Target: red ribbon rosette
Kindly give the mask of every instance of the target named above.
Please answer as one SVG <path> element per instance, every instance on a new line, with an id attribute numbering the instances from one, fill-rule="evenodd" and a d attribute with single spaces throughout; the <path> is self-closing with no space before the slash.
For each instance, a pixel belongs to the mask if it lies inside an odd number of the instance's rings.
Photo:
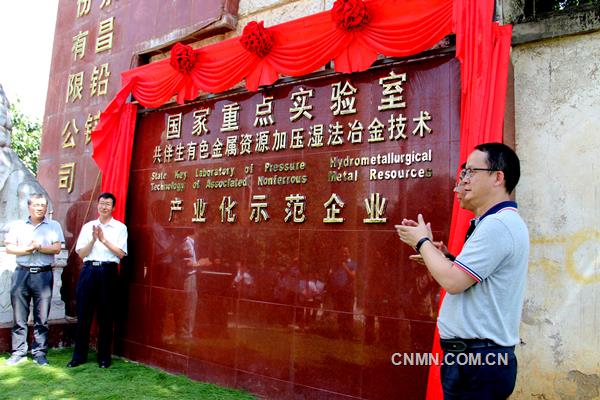
<path id="1" fill-rule="evenodd" d="M 274 44 L 272 34 L 264 26 L 264 21 L 259 22 L 251 21 L 244 28 L 242 36 L 240 38 L 240 42 L 245 49 L 257 55 L 258 57 L 263 58 L 270 52 Z"/>
<path id="2" fill-rule="evenodd" d="M 177 43 L 172 47 L 171 52 L 170 65 L 175 69 L 180 72 L 185 74 L 189 74 L 195 66 L 197 59 L 197 55 L 192 47 L 190 46 L 179 43 Z"/>
<path id="3" fill-rule="evenodd" d="M 365 26 L 368 23 L 369 17 L 367 8 L 365 4 L 362 0 L 336 0 L 332 8 L 332 18 L 338 27 L 347 31 L 358 30 Z"/>

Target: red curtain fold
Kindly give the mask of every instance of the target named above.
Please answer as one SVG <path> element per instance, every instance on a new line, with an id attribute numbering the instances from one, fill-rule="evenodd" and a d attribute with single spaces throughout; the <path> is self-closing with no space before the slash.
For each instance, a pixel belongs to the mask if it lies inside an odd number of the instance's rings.
<path id="1" fill-rule="evenodd" d="M 172 68 L 168 59 L 142 66 L 122 73 L 122 88 L 101 115 L 100 122 L 92 134 L 94 157 L 103 176 L 102 189 L 118 195 L 116 217 L 123 221 L 135 126 L 136 106 L 125 102 L 131 93 L 142 106 L 154 108 L 161 106 L 175 96 L 179 104 L 196 98 L 200 90 L 213 93 L 224 92 L 245 78 L 247 90 L 254 91 L 260 86 L 273 84 L 281 75 L 300 76 L 315 71 L 333 59 L 336 72 L 349 73 L 367 70 L 379 55 L 399 57 L 417 54 L 430 48 L 452 32 L 456 33 L 456 56 L 461 63 L 461 100 L 460 163 L 464 162 L 475 145 L 489 141 L 502 141 L 502 134 L 512 27 L 499 26 L 492 21 L 494 0 L 365 0 L 369 17 L 368 23 L 357 30 L 347 31 L 338 28 L 330 10 L 267 28 L 273 37 L 273 49 L 262 59 L 244 48 L 237 37 L 197 49 L 198 61 L 188 76 Z M 460 251 L 471 215 L 459 207 L 454 201 L 448 248 L 455 254 Z M 431 366 L 427 391 L 427 399 L 442 399 L 439 367 Z M 433 351 L 440 353 L 437 328 Z"/>
<path id="2" fill-rule="evenodd" d="M 505 105 L 512 32 L 512 25 L 500 26 L 492 21 L 493 9 L 493 2 L 484 2 L 477 0 L 456 0 L 455 9 L 455 30 L 457 38 L 457 57 L 461 63 L 461 98 L 460 163 L 464 162 L 477 144 L 488 142 L 502 142 Z M 455 198 L 449 242 L 450 251 L 456 253 L 460 251 L 472 214 L 460 209 Z"/>
<path id="3" fill-rule="evenodd" d="M 199 90 L 214 93 L 225 91 L 244 79 L 249 90 L 257 90 L 258 86 L 273 84 L 280 75 L 299 76 L 315 71 L 333 59 L 336 71 L 348 73 L 367 70 L 381 53 L 386 56 L 404 56 L 417 53 L 430 48 L 451 32 L 452 20 L 452 0 L 433 0 L 426 2 L 418 0 L 366 0 L 370 22 L 359 30 L 346 31 L 337 27 L 330 11 L 326 11 L 268 28 L 273 38 L 273 49 L 262 59 L 244 48 L 237 37 L 195 50 L 199 60 L 188 76 L 171 67 L 168 59 L 123 72 L 123 86 L 132 81 L 131 90 L 136 100 L 146 107 L 158 107 L 176 95 L 179 103 L 196 98 Z"/>
<path id="4" fill-rule="evenodd" d="M 401 57 L 419 53 L 432 47 L 451 32 L 452 18 L 452 1 L 406 1 L 400 2 L 388 0 L 377 4 L 367 3 L 369 11 L 369 22 L 362 30 L 351 33 L 345 33 L 346 38 L 351 38 L 350 42 L 334 60 L 336 72 L 348 73 L 362 71 L 369 68 L 376 59 L 378 54 L 394 57 Z"/>
<path id="5" fill-rule="evenodd" d="M 114 194 L 116 198 L 116 206 L 113 215 L 115 218 L 123 222 L 125 221 L 125 214 L 127 194 L 134 136 L 137 113 L 137 105 L 130 103 L 126 103 L 121 109 L 121 113 L 117 128 L 108 132 L 104 131 L 104 135 L 97 133 L 102 131 L 95 131 L 92 135 L 92 142 L 94 150 L 92 156 L 102 173 L 102 183 L 101 188 L 102 192 L 110 192 Z"/>
<path id="6" fill-rule="evenodd" d="M 418 53 L 429 48 L 451 33 L 453 0 L 365 0 L 369 15 L 369 22 L 359 30 L 346 31 L 337 27 L 329 10 L 268 28 L 273 38 L 274 45 L 270 53 L 262 59 L 244 48 L 237 37 L 195 50 L 199 59 L 189 75 L 176 71 L 167 59 L 122 72 L 122 88 L 101 116 L 97 135 L 117 129 L 121 111 L 130 92 L 142 106 L 153 108 L 161 106 L 175 96 L 179 104 L 196 98 L 200 90 L 213 93 L 225 91 L 244 79 L 249 90 L 254 91 L 260 86 L 274 83 L 280 75 L 301 76 L 314 71 L 333 59 L 336 71 L 347 73 L 367 70 L 381 53 L 386 56 L 405 56 Z"/>

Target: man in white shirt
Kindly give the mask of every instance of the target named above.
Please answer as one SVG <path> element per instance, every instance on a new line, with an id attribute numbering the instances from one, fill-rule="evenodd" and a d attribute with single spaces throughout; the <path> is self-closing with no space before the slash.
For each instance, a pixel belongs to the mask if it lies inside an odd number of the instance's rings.
<path id="1" fill-rule="evenodd" d="M 71 360 L 66 366 L 70 368 L 79 366 L 87 361 L 91 323 L 95 311 L 98 327 L 98 363 L 100 368 L 108 368 L 111 363 L 111 351 L 113 328 L 113 309 L 118 271 L 117 266 L 123 256 L 127 255 L 127 240 L 128 234 L 126 226 L 112 217 L 116 202 L 115 196 L 111 193 L 102 193 L 98 199 L 98 219 L 87 223 L 83 226 L 76 244 L 76 250 L 84 262 L 76 289 L 77 309 L 78 320 L 74 352 Z"/>

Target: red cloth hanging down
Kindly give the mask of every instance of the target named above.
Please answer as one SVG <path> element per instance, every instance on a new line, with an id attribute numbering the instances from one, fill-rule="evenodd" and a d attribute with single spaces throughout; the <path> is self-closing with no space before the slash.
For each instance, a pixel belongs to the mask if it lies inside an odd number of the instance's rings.
<path id="1" fill-rule="evenodd" d="M 117 128 L 104 135 L 92 135 L 92 142 L 94 150 L 92 156 L 103 175 L 101 188 L 102 192 L 110 192 L 114 194 L 117 200 L 113 216 L 118 220 L 125 222 L 125 212 L 134 134 L 137 114 L 137 105 L 130 103 L 126 103 L 121 109 L 121 113 Z"/>
<path id="2" fill-rule="evenodd" d="M 198 60 L 188 75 L 173 68 L 167 59 L 133 69 L 122 73 L 122 88 L 101 115 L 99 123 L 92 134 L 94 157 L 103 176 L 102 189 L 118 194 L 116 218 L 124 219 L 124 214 L 135 125 L 135 106 L 125 103 L 130 94 L 144 107 L 159 107 L 175 96 L 179 104 L 196 98 L 200 90 L 213 93 L 225 91 L 245 78 L 247 90 L 256 91 L 259 86 L 273 84 L 281 75 L 300 76 L 314 71 L 333 60 L 336 71 L 346 73 L 363 71 L 370 67 L 378 55 L 397 57 L 413 55 L 428 49 L 452 32 L 457 34 L 457 57 L 461 63 L 461 126 L 460 163 L 464 162 L 475 145 L 488 141 L 501 141 L 510 49 L 511 26 L 499 26 L 492 21 L 494 0 L 364 0 L 368 13 L 368 22 L 358 29 L 346 30 L 337 27 L 330 10 L 268 28 L 273 40 L 273 47 L 263 58 L 245 49 L 238 38 L 234 38 L 195 50 Z M 460 252 L 470 216 L 454 202 L 449 241 L 449 248 L 454 253 Z M 427 399 L 442 399 L 439 366 L 431 366 L 427 391 Z M 433 352 L 441 352 L 436 328 Z"/>

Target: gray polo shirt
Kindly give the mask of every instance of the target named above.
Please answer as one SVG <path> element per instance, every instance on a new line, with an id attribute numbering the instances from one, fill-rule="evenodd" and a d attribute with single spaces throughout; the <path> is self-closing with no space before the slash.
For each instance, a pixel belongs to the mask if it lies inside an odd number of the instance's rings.
<path id="1" fill-rule="evenodd" d="M 477 221 L 475 229 L 454 262 L 454 266 L 460 268 L 476 280 L 475 284 L 463 292 L 455 295 L 446 294 L 441 307 L 438 322 L 440 337 L 444 339 L 456 338 L 469 339 L 490 339 L 502 346 L 513 346 L 519 343 L 519 328 L 523 303 L 529 251 L 529 238 L 526 225 L 518 213 L 515 202 L 502 202 L 495 206 Z"/>
<path id="2" fill-rule="evenodd" d="M 64 245 L 64 236 L 60 224 L 53 220 L 46 218 L 38 225 L 34 225 L 29 218 L 26 220 L 21 220 L 13 222 L 5 238 L 5 243 L 20 246 L 27 245 L 34 241 L 44 246 L 48 246 L 58 242 Z M 17 264 L 25 266 L 42 266 L 54 264 L 54 254 L 44 254 L 37 251 L 31 254 L 19 256 L 16 257 Z"/>

